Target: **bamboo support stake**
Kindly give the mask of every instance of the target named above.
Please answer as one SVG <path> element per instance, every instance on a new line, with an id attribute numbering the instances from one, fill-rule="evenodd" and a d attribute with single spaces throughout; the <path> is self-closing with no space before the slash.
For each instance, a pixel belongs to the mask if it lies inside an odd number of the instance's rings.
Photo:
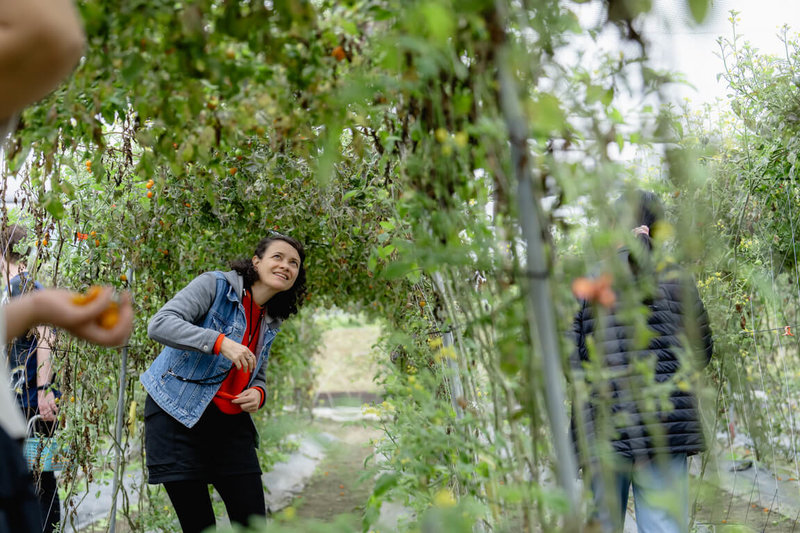
<path id="1" fill-rule="evenodd" d="M 128 339 L 126 339 L 125 344 L 122 348 L 119 375 L 119 386 L 116 416 L 115 439 L 115 458 L 114 475 L 112 489 L 112 502 L 109 520 L 109 533 L 115 533 L 117 505 L 117 500 L 122 478 L 121 468 L 123 448 L 122 444 L 125 401 L 125 392 L 127 376 L 128 346 Z M 129 280 L 133 281 L 133 273 L 131 269 L 128 270 L 127 276 Z"/>
<path id="2" fill-rule="evenodd" d="M 513 167 L 518 183 L 517 195 L 519 214 L 519 221 L 526 246 L 526 269 L 529 273 L 526 295 L 531 338 L 536 339 L 542 352 L 547 410 L 552 430 L 553 443 L 557 460 L 557 473 L 559 482 L 567 497 L 570 507 L 569 516 L 576 517 L 580 507 L 580 498 L 577 483 L 577 465 L 568 433 L 568 419 L 565 406 L 565 393 L 557 331 L 550 287 L 541 220 L 540 205 L 534 194 L 527 144 L 528 138 L 523 110 L 520 105 L 516 83 L 510 72 L 507 45 L 503 44 L 498 50 L 498 74 L 500 89 L 500 104 L 508 128 Z M 531 368 L 534 363 L 533 354 L 530 359 Z"/>
<path id="3" fill-rule="evenodd" d="M 116 417 L 115 440 L 115 459 L 114 474 L 112 492 L 112 502 L 109 521 L 109 533 L 115 533 L 116 520 L 117 500 L 121 479 L 121 475 L 120 471 L 122 455 L 122 438 L 125 398 L 126 369 L 127 363 L 128 347 L 124 346 L 121 353 L 121 359 L 119 377 L 119 387 Z"/>

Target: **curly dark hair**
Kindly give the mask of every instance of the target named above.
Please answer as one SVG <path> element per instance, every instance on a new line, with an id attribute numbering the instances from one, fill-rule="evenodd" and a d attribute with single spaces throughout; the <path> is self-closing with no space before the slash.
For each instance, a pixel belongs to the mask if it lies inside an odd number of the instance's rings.
<path id="1" fill-rule="evenodd" d="M 262 259 L 269 246 L 275 241 L 284 241 L 296 249 L 301 261 L 297 277 L 291 289 L 279 293 L 272 297 L 266 304 L 266 310 L 270 317 L 284 319 L 298 312 L 298 307 L 303 303 L 306 291 L 305 251 L 301 242 L 289 236 L 272 232 L 268 237 L 263 238 L 257 245 L 254 255 Z M 230 267 L 242 276 L 245 288 L 249 289 L 258 278 L 258 274 L 250 258 L 231 261 Z"/>

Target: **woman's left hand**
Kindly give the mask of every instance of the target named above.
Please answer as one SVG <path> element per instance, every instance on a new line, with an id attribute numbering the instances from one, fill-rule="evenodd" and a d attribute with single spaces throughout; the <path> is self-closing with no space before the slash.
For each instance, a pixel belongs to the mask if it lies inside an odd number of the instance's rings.
<path id="1" fill-rule="evenodd" d="M 258 410 L 261 400 L 261 393 L 255 388 L 249 388 L 238 395 L 235 399 L 231 400 L 232 404 L 239 405 L 244 412 L 253 413 Z"/>

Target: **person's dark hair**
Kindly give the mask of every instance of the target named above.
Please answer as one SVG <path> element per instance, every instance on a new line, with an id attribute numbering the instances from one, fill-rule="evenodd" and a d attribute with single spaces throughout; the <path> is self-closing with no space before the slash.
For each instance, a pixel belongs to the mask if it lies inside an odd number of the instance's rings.
<path id="1" fill-rule="evenodd" d="M 635 228 L 640 226 L 645 225 L 652 229 L 655 223 L 664 219 L 665 212 L 662 204 L 657 194 L 651 191 L 637 190 L 621 195 L 614 203 L 615 216 L 612 218 L 615 225 L 624 221 L 632 223 L 631 228 Z M 625 214 L 630 214 L 632 218 L 628 219 L 623 218 Z"/>
<path id="2" fill-rule="evenodd" d="M 274 233 L 258 242 L 254 255 L 262 258 L 271 244 L 276 241 L 284 241 L 296 249 L 301 260 L 297 277 L 291 289 L 278 293 L 269 300 L 266 305 L 266 310 L 270 317 L 284 319 L 296 313 L 305 296 L 306 288 L 305 253 L 303 245 L 298 240 L 286 235 Z M 252 258 L 233 260 L 230 264 L 231 268 L 240 274 L 243 278 L 245 288 L 249 289 L 258 278 L 258 274 L 252 262 Z"/>
<path id="3" fill-rule="evenodd" d="M 657 194 L 651 191 L 637 190 L 636 193 L 637 204 L 634 213 L 634 227 L 645 225 L 651 228 L 658 221 L 664 219 L 664 208 Z"/>
<path id="4" fill-rule="evenodd" d="M 16 248 L 19 243 L 27 238 L 28 234 L 27 230 L 24 226 L 16 224 L 11 224 L 3 231 L 0 237 L 0 246 L 2 246 L 2 255 L 11 262 L 18 263 L 30 253 L 30 247 L 23 251 Z"/>

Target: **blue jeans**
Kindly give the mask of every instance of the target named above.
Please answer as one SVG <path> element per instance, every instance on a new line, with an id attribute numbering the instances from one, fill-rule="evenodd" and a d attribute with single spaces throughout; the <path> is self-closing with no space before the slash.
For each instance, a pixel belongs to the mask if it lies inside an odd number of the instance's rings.
<path id="1" fill-rule="evenodd" d="M 617 465 L 607 476 L 596 476 L 592 483 L 594 498 L 598 511 L 598 517 L 605 531 L 610 532 L 622 531 L 624 523 L 630 486 L 633 486 L 636 520 L 639 533 L 687 533 L 689 524 L 689 496 L 687 454 L 677 454 L 646 460 L 628 461 Z M 610 492 L 603 489 L 609 484 L 614 489 Z"/>

